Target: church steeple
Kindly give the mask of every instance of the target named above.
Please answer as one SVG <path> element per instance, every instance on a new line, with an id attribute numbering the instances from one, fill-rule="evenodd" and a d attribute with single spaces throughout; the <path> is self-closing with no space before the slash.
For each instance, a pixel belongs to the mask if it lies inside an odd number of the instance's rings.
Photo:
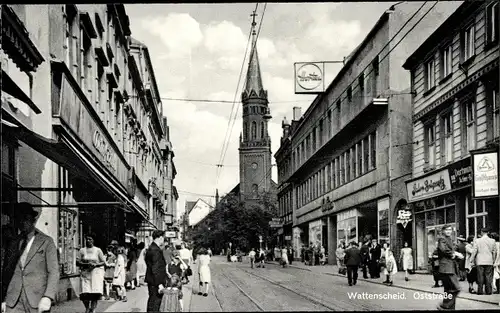
<path id="1" fill-rule="evenodd" d="M 245 84 L 245 88 L 242 96 L 242 100 L 244 101 L 249 98 L 256 98 L 267 99 L 267 91 L 264 90 L 262 80 L 259 61 L 257 50 L 257 38 L 255 17 L 258 15 L 254 12 L 250 15 L 253 17 L 252 26 L 252 42 L 250 55 L 249 62 Z"/>

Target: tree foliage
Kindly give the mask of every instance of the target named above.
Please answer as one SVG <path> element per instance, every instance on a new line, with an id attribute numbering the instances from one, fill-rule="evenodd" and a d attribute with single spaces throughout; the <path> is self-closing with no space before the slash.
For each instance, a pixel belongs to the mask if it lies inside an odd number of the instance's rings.
<path id="1" fill-rule="evenodd" d="M 271 241 L 271 232 L 273 231 L 269 226 L 269 222 L 272 218 L 277 216 L 277 206 L 272 195 L 264 194 L 258 204 L 251 205 L 240 202 L 237 195 L 231 194 L 226 196 L 206 218 L 189 230 L 188 235 L 196 246 L 211 247 L 215 253 L 226 247 L 230 241 L 236 249 L 237 248 L 247 252 L 250 248 L 259 248 L 259 235 L 263 237 L 263 243 Z"/>

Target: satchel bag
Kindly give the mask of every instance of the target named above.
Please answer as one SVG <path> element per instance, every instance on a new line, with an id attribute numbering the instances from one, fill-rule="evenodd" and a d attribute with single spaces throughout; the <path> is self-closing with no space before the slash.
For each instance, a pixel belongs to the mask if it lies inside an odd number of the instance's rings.
<path id="1" fill-rule="evenodd" d="M 192 276 L 193 274 L 192 270 L 190 266 L 188 266 L 188 268 L 186 270 L 186 275 L 188 276 Z"/>
<path id="2" fill-rule="evenodd" d="M 338 268 L 340 269 L 338 270 L 339 274 L 344 275 L 346 275 L 347 271 L 347 268 L 344 266 Z"/>

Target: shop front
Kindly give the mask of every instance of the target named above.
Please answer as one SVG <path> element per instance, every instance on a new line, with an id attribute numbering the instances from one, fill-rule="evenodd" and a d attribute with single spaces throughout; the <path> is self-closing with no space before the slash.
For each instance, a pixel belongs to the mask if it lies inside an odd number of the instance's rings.
<path id="1" fill-rule="evenodd" d="M 406 218 L 413 215 L 414 241 L 414 256 L 417 269 L 423 270 L 428 269 L 429 258 L 436 248 L 438 238 L 441 234 L 441 228 L 445 225 L 451 225 L 453 230 L 452 235 L 453 242 L 459 236 L 467 237 L 471 235 L 477 237 L 483 227 L 488 227 L 492 231 L 498 232 L 499 225 L 498 214 L 498 198 L 482 199 L 473 199 L 471 191 L 472 183 L 472 170 L 470 156 L 439 170 L 407 182 L 407 189 L 410 208 L 405 214 Z"/>

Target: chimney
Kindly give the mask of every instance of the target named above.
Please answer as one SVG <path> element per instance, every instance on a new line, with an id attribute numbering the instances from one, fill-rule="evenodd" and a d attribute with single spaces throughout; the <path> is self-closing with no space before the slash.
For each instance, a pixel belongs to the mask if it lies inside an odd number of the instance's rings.
<path id="1" fill-rule="evenodd" d="M 219 196 L 218 189 L 216 189 L 215 202 L 215 204 L 216 208 L 219 202 Z"/>
<path id="2" fill-rule="evenodd" d="M 293 121 L 298 121 L 301 117 L 301 107 L 294 107 L 293 110 Z"/>
<path id="3" fill-rule="evenodd" d="M 283 132 L 282 139 L 286 139 L 289 136 L 290 124 L 287 120 L 285 116 L 282 122 L 282 126 Z"/>

